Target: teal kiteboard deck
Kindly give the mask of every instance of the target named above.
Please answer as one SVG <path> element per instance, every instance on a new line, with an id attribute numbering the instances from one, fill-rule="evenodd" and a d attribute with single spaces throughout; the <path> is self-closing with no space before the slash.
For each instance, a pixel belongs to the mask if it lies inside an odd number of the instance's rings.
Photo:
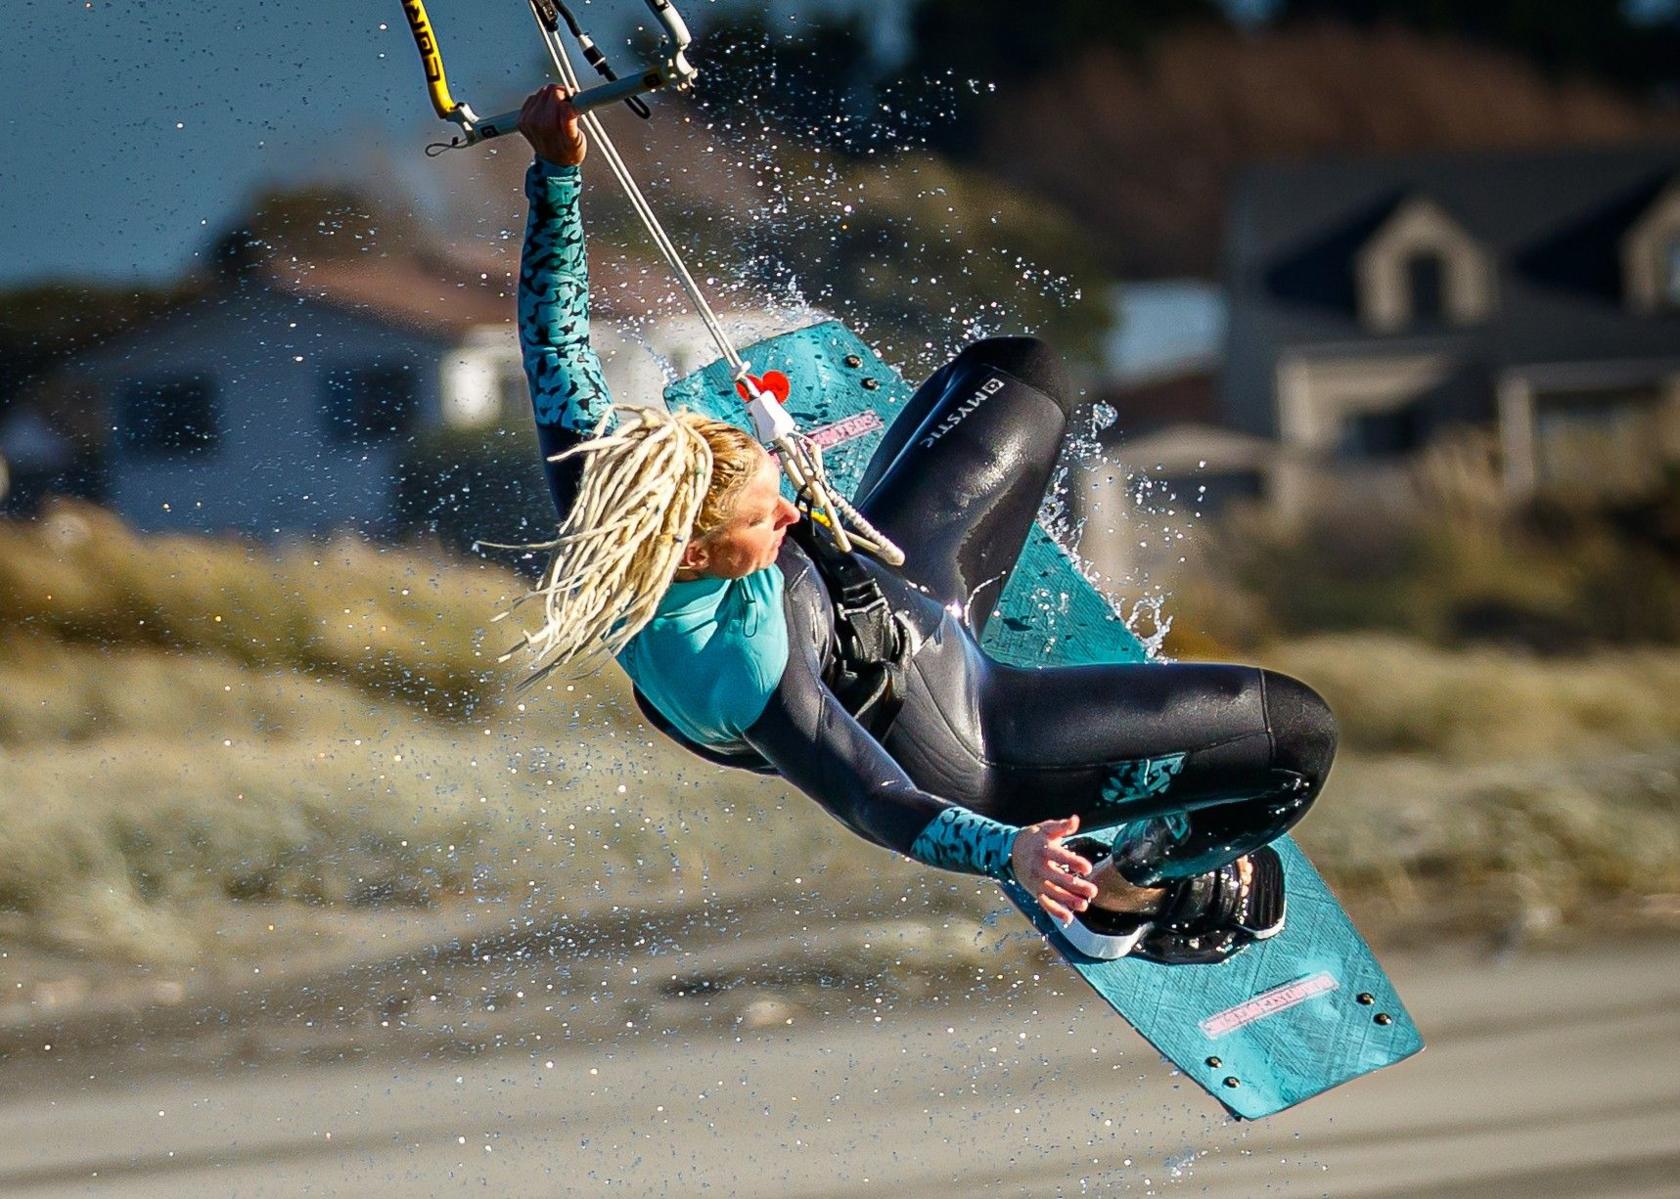
<path id="1" fill-rule="evenodd" d="M 1307 857 L 1286 837 L 1276 843 L 1287 871 L 1286 929 L 1215 966 L 1165 966 L 1139 959 L 1094 961 L 1068 946 L 1030 895 L 1011 883 L 1003 890 L 1077 973 L 1165 1057 L 1238 1117 L 1264 1117 L 1415 1053 L 1422 1039 L 1383 970 Z M 848 492 L 855 486 L 886 427 L 913 392 L 909 385 L 853 333 L 837 322 L 826 322 L 764 340 L 742 352 L 755 374 L 779 370 L 791 380 L 788 406 L 803 431 L 824 446 L 824 461 L 833 482 Z M 1108 604 L 1046 532 L 1035 526 L 983 638 L 982 647 L 998 661 L 1025 667 L 1144 660 L 1141 646 Z M 665 401 L 747 425 L 727 367 L 721 360 L 667 387 Z"/>

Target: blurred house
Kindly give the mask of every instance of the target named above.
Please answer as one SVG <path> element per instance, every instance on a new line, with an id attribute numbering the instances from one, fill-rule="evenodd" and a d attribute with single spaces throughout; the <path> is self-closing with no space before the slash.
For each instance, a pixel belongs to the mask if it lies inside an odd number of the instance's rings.
<path id="1" fill-rule="evenodd" d="M 1199 519 L 1216 515 L 1232 503 L 1263 503 L 1273 494 L 1279 451 L 1274 440 L 1230 428 L 1219 407 L 1217 365 L 1193 358 L 1155 377 L 1124 379 L 1098 387 L 1093 398 L 1112 412 L 1113 420 L 1097 430 L 1095 451 L 1082 455 L 1072 478 L 1074 516 L 1081 522 L 1078 551 L 1101 579 L 1123 580 L 1133 577 L 1140 566 L 1177 558 Z"/>
<path id="2" fill-rule="evenodd" d="M 1405 502 L 1415 490 L 1420 457 L 1482 434 L 1498 451 L 1487 457 L 1508 500 L 1545 492 L 1589 499 L 1648 491 L 1680 457 L 1680 146 L 1320 162 L 1260 167 L 1249 174 L 1231 204 L 1226 251 L 1231 320 L 1219 404 L 1228 427 L 1276 442 L 1271 501 L 1297 511 L 1350 494 L 1359 502 Z"/>
<path id="3" fill-rule="evenodd" d="M 1504 504 L 1542 493 L 1590 502 L 1649 492 L 1680 460 L 1680 145 L 1533 153 L 1326 161 L 1262 166 L 1251 171 L 1237 191 L 1227 220 L 1224 354 L 1151 363 L 1154 374 L 1114 376 L 1094 393 L 1116 416 L 1074 475 L 1074 514 L 1084 522 L 1080 551 L 1107 577 L 1121 579 L 1181 553 L 1180 536 L 1232 502 L 1253 502 L 1289 516 L 1336 504 L 1407 506 L 1447 489 Z"/>
<path id="4" fill-rule="evenodd" d="M 348 527 L 389 532 L 398 519 L 395 483 L 406 455 L 431 436 L 502 427 L 525 436 L 532 420 L 515 330 L 513 285 L 505 261 L 474 263 L 372 258 L 323 261 L 291 272 L 262 267 L 153 322 L 98 346 L 52 374 L 12 416 L 11 440 L 44 463 L 61 443 L 53 430 L 95 429 L 98 467 L 72 489 L 99 498 L 141 529 L 276 535 Z M 646 272 L 608 266 L 596 270 L 593 338 L 614 396 L 631 403 L 658 399 L 671 361 L 701 358 L 703 332 L 679 319 L 647 324 L 646 335 L 628 336 L 612 320 L 616 307 L 642 317 Z M 528 467 L 538 479 L 533 438 Z"/>
<path id="5" fill-rule="evenodd" d="M 67 487 L 77 460 L 76 446 L 71 437 L 57 429 L 33 406 L 17 406 L 0 415 L 0 509 L 30 507 L 44 490 L 54 486 Z"/>

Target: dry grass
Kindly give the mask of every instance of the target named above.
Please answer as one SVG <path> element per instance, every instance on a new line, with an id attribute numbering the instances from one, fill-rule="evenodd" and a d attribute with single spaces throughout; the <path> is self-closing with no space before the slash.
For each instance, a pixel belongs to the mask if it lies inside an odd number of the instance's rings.
<path id="1" fill-rule="evenodd" d="M 471 720 L 438 722 L 339 680 L 311 680 L 287 671 L 253 672 L 227 660 L 138 648 L 114 652 L 38 645 L 0 674 L 0 938 L 139 961 L 188 962 L 223 952 L 220 915 L 229 903 L 439 907 L 478 901 L 515 902 L 525 910 L 558 911 L 581 898 L 660 899 L 682 887 L 755 888 L 794 858 L 811 874 L 867 875 L 878 854 L 772 784 L 726 774 L 632 734 L 623 683 L 559 684 L 520 703 L 492 704 Z M 805 821 L 771 813 L 795 805 Z"/>
<path id="2" fill-rule="evenodd" d="M 1272 647 L 1259 655 L 1265 663 L 1312 682 L 1337 712 L 1344 747 L 1365 755 L 1417 754 L 1454 763 L 1592 759 L 1621 750 L 1680 745 L 1680 649 L 1607 650 L 1578 658 L 1544 658 L 1519 651 L 1483 647 L 1448 651 L 1394 635 L 1357 634 L 1317 637 Z"/>
<path id="3" fill-rule="evenodd" d="M 284 550 L 272 561 L 237 543 L 135 538 L 99 514 L 71 509 L 37 525 L 0 527 L 0 939 L 127 960 L 193 962 L 230 954 L 231 914 L 273 904 L 339 911 L 494 902 L 534 918 L 596 901 L 646 903 L 707 891 L 785 898 L 791 878 L 828 907 L 981 912 L 998 901 L 976 881 L 917 870 L 862 842 L 782 785 L 708 767 L 653 739 L 634 716 L 618 673 L 511 699 L 512 669 L 487 670 L 478 632 L 498 599 L 520 583 L 495 571 L 345 542 Z M 1362 634 L 1315 637 L 1267 649 L 1263 659 L 1320 687 L 1340 714 L 1344 751 L 1323 800 L 1301 831 L 1305 845 L 1354 904 L 1411 921 L 1445 893 L 1464 903 L 1478 925 L 1565 920 L 1680 890 L 1680 649 L 1610 650 L 1563 661 L 1507 650 L 1447 651 L 1405 637 Z"/>
<path id="4" fill-rule="evenodd" d="M 383 548 L 349 537 L 270 550 L 250 543 L 194 537 L 140 537 L 98 507 L 64 503 L 36 522 L 0 522 L 0 636 L 6 642 L 37 640 L 104 646 L 160 646 L 220 655 L 250 667 L 283 667 L 350 680 L 366 690 L 423 706 L 437 715 L 463 710 L 496 685 L 495 650 L 480 645 L 484 628 L 496 610 L 524 588 L 514 576 L 491 566 Z"/>
<path id="5" fill-rule="evenodd" d="M 1563 656 L 1601 648 L 1680 644 L 1680 475 L 1649 500 L 1596 509 L 1548 503 L 1519 508 L 1506 506 L 1494 476 L 1453 473 L 1452 462 L 1474 456 L 1477 441 L 1441 446 L 1414 471 L 1419 494 L 1438 494 L 1416 506 L 1391 507 L 1350 494 L 1299 520 L 1252 509 L 1229 512 L 1200 532 L 1188 561 L 1169 570 L 1173 625 L 1167 649 L 1178 656 L 1255 651 L 1272 643 L 1327 633 L 1381 631 L 1454 649 L 1486 644 L 1520 645 Z"/>
<path id="6" fill-rule="evenodd" d="M 435 722 L 344 682 L 246 670 L 224 658 L 41 645 L 0 672 L 0 911 L 9 937 L 123 959 L 185 962 L 227 950 L 220 933 L 228 903 L 429 908 L 491 899 L 537 915 L 586 900 L 651 902 L 704 887 L 771 894 L 797 874 L 830 905 L 851 906 L 904 881 L 905 870 L 778 785 L 712 769 L 634 731 L 620 681 L 566 686 L 464 722 Z M 1374 904 L 1406 922 L 1445 888 L 1481 927 L 1540 917 L 1551 922 L 1680 890 L 1680 745 L 1671 704 L 1680 653 L 1620 654 L 1565 665 L 1510 653 L 1453 654 L 1387 638 L 1345 637 L 1307 641 L 1268 660 L 1321 686 L 1340 710 L 1346 747 L 1325 796 L 1301 836 L 1334 883 L 1369 912 Z M 979 912 L 990 902 L 961 880 L 939 876 L 917 891 L 917 904 Z M 72 680 L 69 699 L 41 679 Z"/>
<path id="7" fill-rule="evenodd" d="M 580 896 L 659 895 L 688 884 L 750 889 L 795 853 L 814 875 L 839 862 L 851 876 L 881 857 L 813 810 L 805 823 L 766 818 L 789 799 L 778 787 L 706 767 L 646 738 L 617 673 L 581 684 L 554 683 L 519 703 L 510 694 L 518 667 L 487 665 L 510 632 L 485 647 L 484 625 L 524 583 L 494 568 L 343 540 L 279 550 L 200 538 L 138 537 L 100 510 L 67 504 L 35 524 L 0 524 L 0 937 L 136 960 L 185 962 L 218 953 L 227 903 L 441 906 L 488 899 L 556 910 Z"/>
<path id="8" fill-rule="evenodd" d="M 1386 909 L 1395 923 L 1448 921 L 1483 929 L 1547 927 L 1572 919 L 1635 916 L 1654 897 L 1680 893 L 1680 708 L 1680 650 L 1608 651 L 1577 659 L 1545 659 L 1515 650 L 1446 651 L 1391 636 L 1350 635 L 1316 638 L 1270 650 L 1265 662 L 1314 683 L 1337 711 L 1343 747 L 1323 798 L 1302 831 L 1301 840 L 1340 889 L 1356 901 Z"/>
<path id="9" fill-rule="evenodd" d="M 1454 765 L 1428 757 L 1349 758 L 1339 765 L 1323 800 L 1301 830 L 1301 841 L 1344 896 L 1364 914 L 1382 919 L 1381 934 L 1416 927 L 1494 933 L 1548 932 L 1567 923 L 1620 924 L 1667 920 L 1673 896 L 1680 893 L 1680 748 L 1673 747 L 1580 760 L 1555 757 Z"/>

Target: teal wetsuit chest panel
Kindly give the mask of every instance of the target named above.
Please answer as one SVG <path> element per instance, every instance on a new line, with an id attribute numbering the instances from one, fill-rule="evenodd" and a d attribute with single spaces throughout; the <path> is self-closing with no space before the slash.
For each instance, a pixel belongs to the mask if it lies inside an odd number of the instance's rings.
<path id="1" fill-rule="evenodd" d="M 784 580 L 779 569 L 771 567 L 739 579 L 704 579 L 673 584 L 664 595 L 654 618 L 623 650 L 617 659 L 642 693 L 684 736 L 703 745 L 718 746 L 737 741 L 763 712 L 787 665 L 789 646 L 783 599 Z"/>

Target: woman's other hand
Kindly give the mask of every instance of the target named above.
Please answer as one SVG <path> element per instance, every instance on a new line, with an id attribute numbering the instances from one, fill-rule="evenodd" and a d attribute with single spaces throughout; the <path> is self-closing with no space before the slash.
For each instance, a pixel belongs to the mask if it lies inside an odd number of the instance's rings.
<path id="1" fill-rule="evenodd" d="M 525 101 L 520 114 L 519 129 L 540 159 L 557 166 L 576 166 L 584 160 L 588 146 L 579 125 L 579 115 L 572 105 L 567 90 L 556 84 L 549 84 L 532 93 Z"/>
<path id="2" fill-rule="evenodd" d="M 1062 845 L 1063 839 L 1078 831 L 1079 819 L 1076 815 L 1063 819 L 1051 820 L 1022 828 L 1016 836 L 1011 854 L 1011 866 L 1017 882 L 1036 898 L 1046 913 L 1063 924 L 1071 921 L 1074 912 L 1085 910 L 1098 889 L 1087 877 L 1093 869 L 1092 863 Z"/>

